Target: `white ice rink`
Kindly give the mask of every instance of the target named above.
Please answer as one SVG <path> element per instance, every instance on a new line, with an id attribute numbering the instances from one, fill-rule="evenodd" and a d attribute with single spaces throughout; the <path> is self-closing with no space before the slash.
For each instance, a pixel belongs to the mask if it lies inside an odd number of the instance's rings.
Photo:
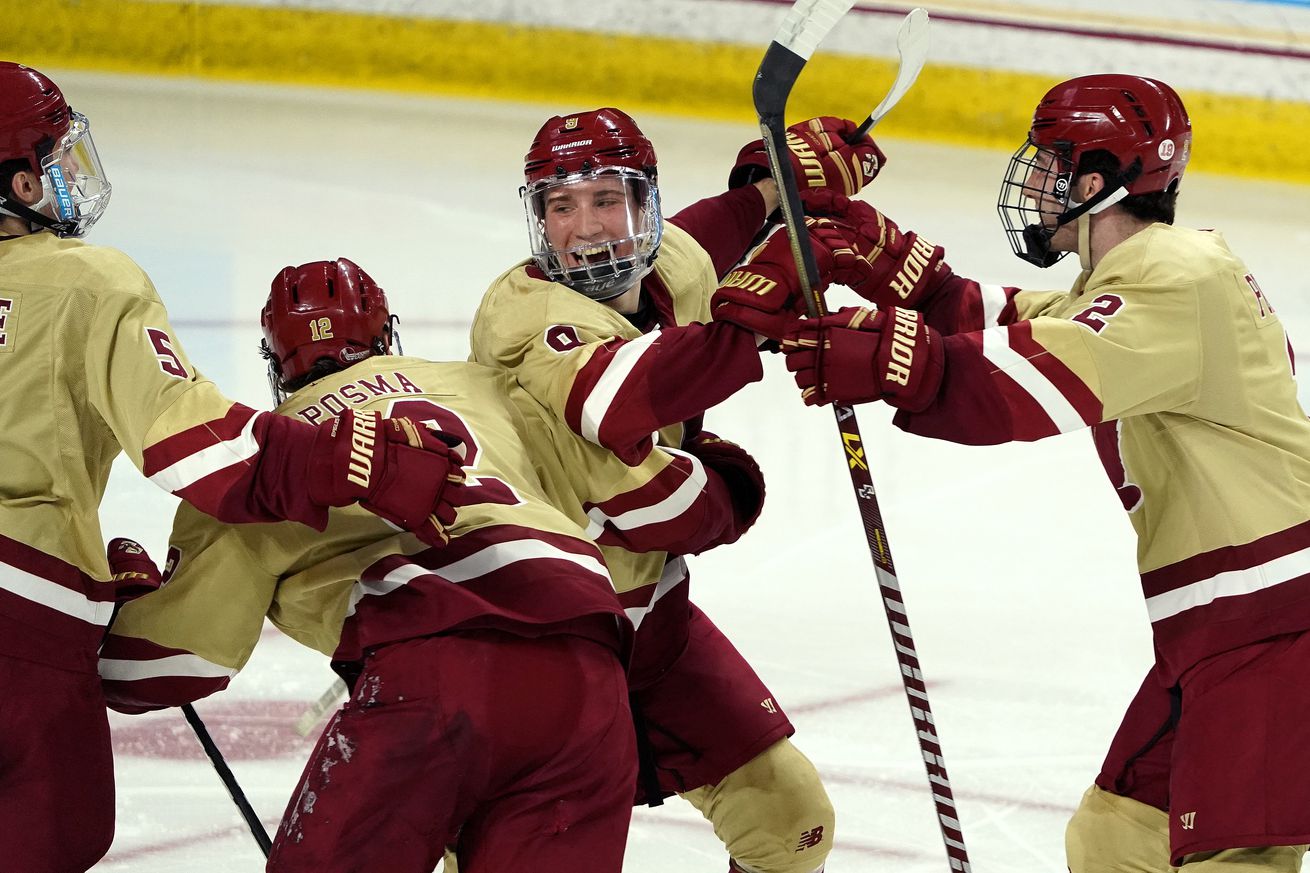
<path id="1" fill-rule="evenodd" d="M 525 148 L 545 116 L 593 106 L 502 104 L 53 72 L 74 106 L 88 115 L 114 191 L 112 206 L 90 239 L 126 250 L 153 276 L 191 358 L 231 396 L 254 406 L 269 406 L 256 322 L 272 276 L 284 265 L 345 255 L 362 265 L 389 293 L 407 352 L 438 359 L 466 357 L 468 323 L 487 281 L 524 256 L 527 241 L 518 191 Z M 1083 432 L 1032 445 L 969 448 L 912 439 L 889 427 L 889 410 L 871 405 L 860 418 L 974 867 L 980 873 L 1053 873 L 1063 869 L 1063 825 L 1097 769 L 1120 714 L 1151 660 L 1148 628 L 1135 574 L 1131 530 Z M 770 358 L 765 379 L 708 416 L 707 427 L 750 448 L 768 474 L 769 502 L 756 529 L 737 545 L 693 560 L 693 595 L 754 664 L 797 724 L 796 742 L 819 766 L 838 811 L 830 873 L 947 871 L 933 808 L 830 411 L 804 409 L 780 358 Z M 119 793 L 117 839 L 97 873 L 250 873 L 263 869 L 262 857 L 177 710 L 143 717 L 113 716 Z M 897 221 L 943 245 L 957 273 L 1032 288 L 1066 288 L 1077 271 L 1068 261 L 1042 274 L 1011 255 L 993 206 L 1007 154 L 887 140 L 888 166 L 867 195 Z M 274 828 L 312 743 L 293 734 L 294 719 L 332 680 L 326 660 L 269 628 L 251 663 L 226 692 L 197 705 L 267 826 Z M 1180 224 L 1220 228 L 1249 265 L 1296 338 L 1310 338 L 1310 189 L 1196 175 L 1183 185 Z M 756 135 L 751 125 L 687 121 L 637 114 L 658 150 L 666 212 L 720 191 L 739 145 Z M 676 798 L 660 809 L 636 811 L 626 869 L 635 873 L 723 871 L 727 861 L 711 829 Z M 120 460 L 103 512 L 105 536 L 134 535 L 162 558 L 174 502 Z M 831 109 L 858 118 L 882 95 L 883 82 Z M 1196 131 L 1196 152 L 1207 148 L 1204 129 Z M 1027 106 L 1038 94 L 1015 94 Z"/>

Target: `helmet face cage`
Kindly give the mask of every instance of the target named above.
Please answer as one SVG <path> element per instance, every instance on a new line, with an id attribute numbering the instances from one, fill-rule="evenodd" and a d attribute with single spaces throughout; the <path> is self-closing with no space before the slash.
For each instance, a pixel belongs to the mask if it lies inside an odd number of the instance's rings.
<path id="1" fill-rule="evenodd" d="M 604 166 L 564 175 L 545 178 L 526 186 L 522 192 L 534 261 L 546 276 L 594 300 L 603 301 L 618 296 L 639 282 L 652 268 L 662 237 L 663 226 L 657 185 L 642 171 L 622 166 Z M 568 244 L 582 237 L 585 241 Z"/>
<path id="2" fill-rule="evenodd" d="M 1068 252 L 1052 252 L 1048 246 L 1058 227 L 1073 217 L 1068 210 L 1074 169 L 1069 147 L 1051 148 L 1034 143 L 1030 137 L 1011 157 L 1000 190 L 997 207 L 1011 247 L 1017 256 L 1038 266 L 1046 267 L 1058 262 Z"/>
<path id="3" fill-rule="evenodd" d="M 75 111 L 70 111 L 71 119 L 68 131 L 41 162 L 41 176 L 44 195 L 42 200 L 32 207 L 35 211 L 45 211 L 56 220 L 53 228 L 60 237 L 83 237 L 107 208 L 112 188 L 107 179 L 91 136 L 87 117 Z"/>

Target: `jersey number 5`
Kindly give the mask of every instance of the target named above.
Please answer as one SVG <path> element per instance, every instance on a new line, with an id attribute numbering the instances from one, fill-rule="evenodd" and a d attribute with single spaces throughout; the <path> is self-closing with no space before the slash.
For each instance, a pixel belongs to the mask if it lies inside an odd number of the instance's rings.
<path id="1" fill-rule="evenodd" d="M 477 467 L 481 452 L 479 441 L 465 420 L 455 411 L 428 400 L 395 400 L 384 414 L 389 417 L 407 417 L 425 426 L 457 436 L 463 441 L 465 481 L 464 487 L 458 490 L 458 498 L 453 501 L 455 506 L 464 506 L 490 503 L 508 505 L 515 505 L 523 502 L 509 483 L 495 476 L 477 474 Z"/>
<path id="2" fill-rule="evenodd" d="M 161 370 L 165 373 L 176 378 L 183 379 L 189 378 L 189 373 L 172 347 L 168 333 L 160 329 L 152 327 L 146 327 L 145 332 L 153 347 Z"/>

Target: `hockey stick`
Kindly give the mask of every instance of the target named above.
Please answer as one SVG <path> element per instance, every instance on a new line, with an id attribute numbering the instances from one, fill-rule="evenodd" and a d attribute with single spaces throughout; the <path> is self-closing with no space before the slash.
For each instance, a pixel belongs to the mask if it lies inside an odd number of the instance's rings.
<path id="1" fill-rule="evenodd" d="M 270 855 L 271 843 L 268 834 L 253 808 L 247 799 L 203 722 L 191 704 L 184 704 L 181 708 L 186 719 L 192 728 L 232 799 L 245 821 L 266 859 Z"/>
<path id="2" fill-rule="evenodd" d="M 896 78 L 891 89 L 850 138 L 851 142 L 860 139 L 893 108 L 915 82 L 926 61 L 929 48 L 929 15 L 923 8 L 915 8 L 906 16 L 898 30 L 897 43 L 899 62 Z"/>
<path id="3" fill-rule="evenodd" d="M 315 702 L 305 709 L 296 722 L 294 729 L 302 737 L 307 737 L 322 720 L 325 714 L 342 699 L 348 694 L 348 688 L 344 680 L 338 676 L 329 688 L 325 690 Z"/>
<path id="4" fill-rule="evenodd" d="M 970 872 L 970 863 L 908 619 L 855 413 L 851 406 L 834 404 L 834 411 L 882 598 L 937 813 L 938 821 L 951 868 L 960 873 Z M 754 80 L 753 96 L 771 171 L 779 186 L 784 219 L 811 317 L 826 313 L 817 267 L 807 232 L 797 183 L 790 160 L 784 159 L 787 150 L 784 112 L 790 91 L 813 51 L 838 20 L 853 4 L 853 0 L 797 0 L 768 48 Z M 870 116 L 869 127 L 891 109 L 917 73 L 898 75 L 895 87 Z M 909 16 L 901 34 L 920 34 L 926 15 L 917 19 L 918 10 Z M 907 57 L 906 46 L 927 45 L 916 37 L 901 42 L 902 60 Z"/>

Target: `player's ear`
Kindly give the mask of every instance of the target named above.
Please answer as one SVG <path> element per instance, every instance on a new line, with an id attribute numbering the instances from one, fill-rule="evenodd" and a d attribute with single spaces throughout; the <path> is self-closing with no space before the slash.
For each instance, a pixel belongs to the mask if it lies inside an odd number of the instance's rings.
<path id="1" fill-rule="evenodd" d="M 22 203 L 29 206 L 39 202 L 43 196 L 42 186 L 39 177 L 30 171 L 24 170 L 18 172 L 14 175 L 10 185 L 12 195 Z"/>
<path id="2" fill-rule="evenodd" d="M 1080 203 L 1084 203 L 1106 188 L 1106 179 L 1100 172 L 1091 172 L 1078 177 L 1075 183 L 1075 200 Z"/>

